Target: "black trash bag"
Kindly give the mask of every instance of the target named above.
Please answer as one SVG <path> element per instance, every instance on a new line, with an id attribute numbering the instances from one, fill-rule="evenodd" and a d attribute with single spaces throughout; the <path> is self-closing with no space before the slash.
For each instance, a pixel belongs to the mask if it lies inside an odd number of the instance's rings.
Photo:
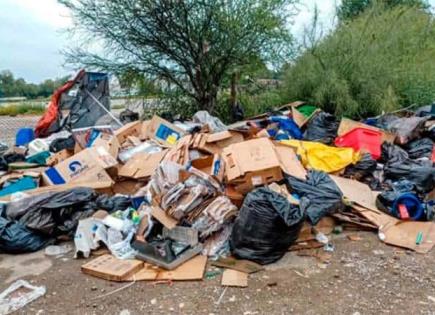
<path id="1" fill-rule="evenodd" d="M 37 251 L 41 249 L 50 244 L 54 244 L 55 239 L 49 237 L 43 236 L 31 231 L 21 224 L 15 221 L 11 221 L 4 218 L 0 216 L 0 252 L 3 252 L 13 254 L 17 254 Z"/>
<path id="2" fill-rule="evenodd" d="M 25 198 L 8 204 L 6 208 L 6 217 L 11 220 L 16 220 L 29 229 L 45 235 L 54 236 L 65 234 L 73 234 L 78 224 L 78 220 L 91 216 L 98 208 L 95 201 L 97 195 L 93 189 L 80 187 L 61 192 L 51 192 Z"/>
<path id="3" fill-rule="evenodd" d="M 99 210 L 100 209 L 105 210 L 109 212 L 110 213 L 114 212 L 118 210 L 124 210 L 133 205 L 132 204 L 130 197 L 121 196 L 117 196 L 99 195 L 96 199 L 96 204 Z"/>
<path id="4" fill-rule="evenodd" d="M 70 150 L 74 150 L 75 144 L 75 140 L 72 135 L 67 138 L 64 138 L 56 139 L 51 143 L 49 148 L 50 152 L 56 153 L 65 149 Z"/>
<path id="5" fill-rule="evenodd" d="M 309 170 L 306 181 L 300 179 L 289 175 L 286 178 L 286 182 L 290 190 L 300 196 L 300 207 L 306 214 L 311 224 L 316 225 L 325 215 L 333 213 L 344 207 L 342 200 L 342 193 L 336 184 L 329 176 L 329 175 L 323 172 L 313 170 Z"/>
<path id="6" fill-rule="evenodd" d="M 121 112 L 119 117 L 121 122 L 124 124 L 139 120 L 139 113 L 131 111 L 130 109 L 127 109 Z"/>
<path id="7" fill-rule="evenodd" d="M 415 140 L 406 144 L 404 147 L 408 154 L 409 158 L 413 159 L 424 158 L 431 158 L 433 149 L 433 141 L 429 138 L 424 138 L 416 140 Z"/>
<path id="8" fill-rule="evenodd" d="M 234 256 L 238 258 L 251 260 L 261 264 L 268 264 L 276 261 L 282 257 L 287 251 L 290 245 L 297 239 L 305 218 L 303 211 L 297 205 L 291 205 L 285 197 L 265 187 L 261 187 L 256 189 L 248 194 L 245 199 L 234 225 L 230 239 L 230 247 Z"/>
<path id="9" fill-rule="evenodd" d="M 357 163 L 353 165 L 349 165 L 345 170 L 345 177 L 352 177 L 358 180 L 360 180 L 368 176 L 373 175 L 373 172 L 376 170 L 377 166 L 377 161 L 372 158 L 371 154 L 367 153 L 365 153 Z"/>
<path id="10" fill-rule="evenodd" d="M 0 171 L 7 171 L 8 169 L 8 165 L 11 163 L 20 162 L 24 162 L 26 159 L 25 155 L 12 152 L 13 153 L 7 153 L 0 157 Z"/>
<path id="11" fill-rule="evenodd" d="M 386 130 L 396 134 L 396 142 L 402 145 L 420 137 L 424 129 L 424 124 L 428 117 L 417 117 L 406 117 L 397 119 L 390 122 L 387 126 Z"/>
<path id="12" fill-rule="evenodd" d="M 328 113 L 321 112 L 317 114 L 308 122 L 306 131 L 305 131 L 303 139 L 305 140 L 312 141 L 320 142 L 326 144 L 332 144 L 337 136 L 337 131 L 339 127 L 339 122 L 336 117 Z"/>
<path id="13" fill-rule="evenodd" d="M 388 163 L 384 166 L 384 176 L 385 180 L 390 180 L 393 182 L 405 179 L 413 183 L 419 193 L 426 193 L 430 191 L 434 188 L 435 176 L 435 169 L 432 165 L 431 161 L 421 161 L 412 160 L 408 159 L 403 161 Z"/>
<path id="14" fill-rule="evenodd" d="M 399 163 L 405 161 L 409 159 L 409 156 L 407 152 L 398 146 L 391 143 L 385 142 L 383 142 L 381 148 L 381 157 L 379 161 L 383 163 Z"/>

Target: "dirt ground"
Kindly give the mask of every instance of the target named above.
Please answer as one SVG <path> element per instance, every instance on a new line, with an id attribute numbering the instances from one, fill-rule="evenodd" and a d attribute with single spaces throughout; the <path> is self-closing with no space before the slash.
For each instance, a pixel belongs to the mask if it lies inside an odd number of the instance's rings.
<path id="1" fill-rule="evenodd" d="M 354 314 L 435 314 L 435 250 L 425 256 L 382 244 L 373 233 L 359 231 L 360 240 L 350 242 L 345 233 L 333 237 L 334 251 L 329 263 L 321 262 L 318 258 L 297 256 L 294 252 L 288 254 L 277 263 L 267 266 L 266 270 L 250 275 L 248 288 L 223 288 L 220 284 L 220 275 L 213 278 L 194 282 L 175 282 L 171 284 L 159 284 L 148 282 L 124 283 L 111 282 L 85 275 L 80 272 L 80 267 L 86 260 L 74 260 L 71 252 L 60 258 L 48 258 L 41 252 L 19 256 L 0 255 L 0 279 L 6 279 L 0 283 L 0 290 L 4 290 L 15 279 L 26 279 L 37 285 L 44 285 L 47 289 L 47 294 L 16 313 L 21 314 L 183 314 Z M 319 252 L 324 257 L 325 253 L 322 248 Z M 206 272 L 216 268 L 208 266 Z M 119 291 L 109 294 L 122 287 Z"/>

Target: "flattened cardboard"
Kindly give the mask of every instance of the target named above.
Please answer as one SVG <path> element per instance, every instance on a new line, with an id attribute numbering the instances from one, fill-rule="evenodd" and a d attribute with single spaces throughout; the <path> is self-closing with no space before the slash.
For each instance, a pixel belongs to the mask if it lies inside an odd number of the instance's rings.
<path id="1" fill-rule="evenodd" d="M 306 179 L 307 173 L 301 162 L 300 162 L 294 149 L 291 147 L 277 143 L 275 143 L 275 149 L 277 153 L 280 162 L 281 168 L 285 173 L 301 179 Z"/>
<path id="2" fill-rule="evenodd" d="M 335 182 L 345 197 L 351 201 L 359 204 L 365 207 L 372 209 L 377 209 L 375 200 L 376 200 L 375 196 L 371 190 L 368 185 L 355 180 L 339 177 L 334 175 L 330 175 L 331 179 Z"/>
<path id="3" fill-rule="evenodd" d="M 225 269 L 222 275 L 222 279 L 221 284 L 222 286 L 241 287 L 247 287 L 248 285 L 248 274 L 246 273 L 235 270 L 229 269 Z"/>
<path id="4" fill-rule="evenodd" d="M 53 167 L 49 168 L 42 174 L 45 182 L 50 185 L 55 185 L 64 184 L 68 182 L 76 181 L 95 180 L 95 178 L 99 179 L 103 177 L 108 177 L 107 173 L 105 174 L 101 170 L 116 166 L 118 161 L 109 154 L 105 148 L 101 147 L 91 147 L 93 148 L 88 148 L 73 156 L 67 159 Z M 102 176 L 84 178 L 89 174 L 102 174 Z"/>
<path id="5" fill-rule="evenodd" d="M 207 256 L 197 255 L 176 268 L 170 271 L 165 270 L 157 267 L 150 264 L 145 263 L 144 267 L 126 281 L 141 281 L 152 280 L 150 281 L 159 280 L 186 281 L 191 280 L 202 280 L 204 273 L 207 261 Z"/>
<path id="6" fill-rule="evenodd" d="M 105 148 L 110 155 L 116 159 L 117 159 L 120 147 L 120 144 L 116 136 L 111 134 L 104 133 L 100 133 L 98 137 L 94 141 L 92 145 L 92 147 L 96 147 L 100 146 Z"/>
<path id="7" fill-rule="evenodd" d="M 119 143 L 121 144 L 127 140 L 128 136 L 132 136 L 139 137 L 141 133 L 142 129 L 142 122 L 140 121 L 136 121 L 128 123 L 115 131 L 114 134 L 118 140 Z"/>
<path id="8" fill-rule="evenodd" d="M 239 143 L 244 141 L 244 137 L 242 133 L 234 131 L 223 131 L 218 133 L 208 134 L 199 134 L 194 140 L 193 147 L 205 152 L 212 154 L 221 154 L 222 150 L 232 144 Z"/>
<path id="9" fill-rule="evenodd" d="M 230 269 L 236 270 L 247 274 L 254 273 L 260 271 L 264 269 L 264 267 L 254 262 L 247 260 L 240 260 L 233 257 L 229 257 L 227 258 L 221 257 L 218 261 L 213 261 L 210 263 L 214 266 Z"/>
<path id="10" fill-rule="evenodd" d="M 81 269 L 83 273 L 87 274 L 104 279 L 114 281 L 124 281 L 143 268 L 143 262 L 138 260 L 122 260 L 115 257 L 111 255 L 102 255 L 91 261 L 81 266 Z"/>
<path id="11" fill-rule="evenodd" d="M 395 137 L 397 137 L 393 134 L 386 131 L 369 125 L 346 118 L 342 118 L 337 133 L 338 136 L 341 136 L 356 128 L 364 128 L 376 131 L 381 132 L 382 136 L 382 142 L 387 141 L 385 142 L 394 143 Z"/>
<path id="12" fill-rule="evenodd" d="M 158 116 L 154 116 L 148 125 L 147 133 L 149 138 L 153 139 L 160 143 L 164 145 L 171 146 L 175 145 L 181 137 L 185 134 L 184 130 L 165 120 Z"/>
<path id="13" fill-rule="evenodd" d="M 422 254 L 428 253 L 432 249 L 435 244 L 435 223 L 433 222 L 400 221 L 395 224 L 387 226 L 381 227 L 380 230 L 385 236 L 384 242 L 388 244 L 410 249 Z M 417 245 L 416 242 L 419 232 L 423 236 L 421 244 Z"/>
<path id="14" fill-rule="evenodd" d="M 175 227 L 177 225 L 178 221 L 171 217 L 163 210 L 160 207 L 156 206 L 152 206 L 152 208 L 151 215 L 157 220 L 165 226 L 166 228 L 171 229 Z"/>
<path id="15" fill-rule="evenodd" d="M 141 125 L 141 131 L 139 137 L 140 140 L 144 141 L 149 139 L 148 132 L 148 127 L 150 123 L 150 122 L 148 119 L 147 121 L 143 121 Z"/>
<path id="16" fill-rule="evenodd" d="M 167 150 L 163 150 L 163 151 L 151 154 L 147 153 L 139 153 L 130 158 L 125 165 L 121 166 L 118 172 L 118 175 L 124 177 L 137 179 L 142 178 L 146 178 L 151 176 L 157 168 L 167 152 Z"/>

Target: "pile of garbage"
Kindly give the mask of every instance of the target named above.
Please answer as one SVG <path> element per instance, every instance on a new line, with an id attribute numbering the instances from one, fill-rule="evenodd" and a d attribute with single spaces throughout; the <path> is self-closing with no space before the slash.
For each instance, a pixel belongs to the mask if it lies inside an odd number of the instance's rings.
<path id="1" fill-rule="evenodd" d="M 44 127 L 43 137 L 32 138 L 32 131 L 22 129 L 17 136 L 17 146 L 3 152 L 0 159 L 0 252 L 19 253 L 36 251 L 69 238 L 75 242 L 75 258 L 93 257 L 81 266 L 84 273 L 114 281 L 163 280 L 186 280 L 203 279 L 206 262 L 225 268 L 222 285 L 246 286 L 248 274 L 262 269 L 262 265 L 278 261 L 287 251 L 323 247 L 326 252 L 335 250 L 327 235 L 337 224 L 346 229 L 375 231 L 382 242 L 426 254 L 435 244 L 434 212 L 435 106 L 413 112 L 405 111 L 369 119 L 359 122 L 344 118 L 340 119 L 317 108 L 300 102 L 295 102 L 270 113 L 228 125 L 204 111 L 197 112 L 190 121 L 169 121 L 157 116 L 149 120 L 135 120 L 122 126 L 100 125 L 66 127 L 57 121 L 58 128 L 54 131 Z"/>

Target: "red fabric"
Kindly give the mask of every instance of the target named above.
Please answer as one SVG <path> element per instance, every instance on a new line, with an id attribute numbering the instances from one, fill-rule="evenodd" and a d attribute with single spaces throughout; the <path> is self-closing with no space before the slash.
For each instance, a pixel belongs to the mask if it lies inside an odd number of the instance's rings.
<path id="1" fill-rule="evenodd" d="M 77 81 L 85 74 L 85 70 L 81 70 L 74 79 L 69 81 L 55 91 L 51 97 L 47 110 L 38 122 L 35 128 L 35 133 L 36 137 L 44 137 L 49 136 L 49 129 L 52 124 L 57 120 L 59 109 L 59 102 L 62 94 L 72 88 Z"/>

